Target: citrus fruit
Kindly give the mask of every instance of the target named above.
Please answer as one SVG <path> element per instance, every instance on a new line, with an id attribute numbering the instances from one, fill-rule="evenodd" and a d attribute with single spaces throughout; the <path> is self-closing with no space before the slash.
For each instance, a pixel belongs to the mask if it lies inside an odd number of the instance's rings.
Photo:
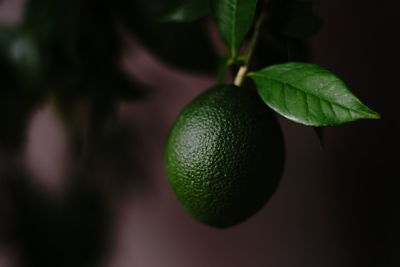
<path id="1" fill-rule="evenodd" d="M 260 210 L 273 194 L 279 183 L 283 168 L 284 156 L 284 146 L 282 134 L 278 123 L 272 112 L 252 90 L 231 85 L 217 85 L 204 92 L 185 107 L 175 122 L 170 132 L 165 153 L 166 169 L 169 182 L 177 198 L 183 206 L 194 218 L 203 223 L 214 227 L 223 228 L 235 225 L 245 220 Z"/>

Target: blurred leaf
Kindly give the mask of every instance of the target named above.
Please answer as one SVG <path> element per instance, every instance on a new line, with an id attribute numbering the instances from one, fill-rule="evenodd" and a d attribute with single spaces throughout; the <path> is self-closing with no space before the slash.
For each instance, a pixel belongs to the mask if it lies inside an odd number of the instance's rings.
<path id="1" fill-rule="evenodd" d="M 39 49 L 38 45 L 35 40 L 33 36 L 21 31 L 11 44 L 9 48 L 9 53 L 10 59 L 13 64 L 17 68 L 21 78 L 29 85 L 34 86 L 43 86 L 42 82 L 44 78 L 44 73 L 45 69 Z"/>
<path id="2" fill-rule="evenodd" d="M 217 75 L 217 83 L 224 83 L 229 72 L 229 65 L 230 67 L 229 61 L 228 59 L 224 57 L 220 57 L 219 60 Z"/>
<path id="3" fill-rule="evenodd" d="M 185 70 L 206 73 L 215 73 L 217 66 L 217 61 L 215 53 L 210 40 L 207 25 L 203 20 L 190 23 L 183 23 L 179 24 L 173 23 L 159 23 L 156 16 L 164 8 L 166 4 L 164 0 L 147 0 L 127 1 L 119 0 L 114 3 L 117 19 L 120 20 L 127 30 L 132 34 L 152 53 L 162 61 L 172 66 Z"/>
<path id="4" fill-rule="evenodd" d="M 68 131 L 76 147 L 72 150 L 80 151 L 81 140 L 80 133 L 80 127 L 82 127 L 82 112 L 85 118 L 89 116 L 92 125 L 95 129 L 93 134 L 98 134 L 100 130 L 108 125 L 108 121 L 113 118 L 115 112 L 116 106 L 119 101 L 131 101 L 144 98 L 149 94 L 150 88 L 136 81 L 125 72 L 118 68 L 108 70 L 104 72 L 94 70 L 88 73 L 88 77 L 84 81 L 78 88 L 74 88 L 62 83 L 54 90 L 53 97 L 55 110 L 60 119 Z M 83 111 L 82 104 L 86 105 Z"/>
<path id="5" fill-rule="evenodd" d="M 235 58 L 242 43 L 253 23 L 254 16 L 256 11 L 257 0 L 213 0 L 211 5 L 212 11 L 216 26 L 222 39 L 229 48 L 231 58 Z"/>
<path id="6" fill-rule="evenodd" d="M 45 96 L 45 90 L 42 88 L 33 87 L 27 84 L 23 77 L 21 77 L 19 70 L 15 65 L 11 63 L 9 58 L 0 53 L 0 77 L 2 81 L 2 85 L 0 91 L 0 146 L 15 149 L 21 149 L 25 139 L 26 129 L 32 112 L 41 104 Z"/>
<path id="7" fill-rule="evenodd" d="M 3 57 L 3 61 L 7 61 L 20 80 L 28 86 L 33 87 L 37 87 L 42 86 L 45 68 L 37 41 L 33 35 L 22 29 L 13 27 L 0 26 L 0 53 Z"/>
<path id="8" fill-rule="evenodd" d="M 304 62 L 309 60 L 310 54 L 310 48 L 307 42 L 302 39 L 291 39 L 282 36 L 268 29 L 268 27 L 263 27 L 263 34 L 261 35 L 254 54 L 252 58 L 252 69 L 259 69 L 266 66 L 288 62 L 289 56 L 290 55 L 291 61 L 299 61 Z"/>
<path id="9" fill-rule="evenodd" d="M 66 12 L 69 10 L 64 7 L 64 0 L 57 1 L 47 0 L 27 0 L 24 6 L 23 13 L 23 19 L 22 24 L 27 28 L 31 29 L 39 42 L 42 45 L 52 37 L 56 33 L 59 26 L 57 22 L 61 17 L 60 10 L 63 7 Z M 75 0 L 71 0 L 72 4 Z"/>
<path id="10" fill-rule="evenodd" d="M 55 198 L 28 187 L 23 191 L 19 193 L 19 201 L 17 226 L 18 232 L 17 245 L 22 262 L 22 266 L 31 267 L 47 267 L 98 266 L 104 258 L 110 243 L 109 235 L 110 231 L 111 215 L 109 208 L 103 196 L 92 186 L 82 184 L 72 185 L 72 190 L 68 190 L 66 195 Z"/>
<path id="11" fill-rule="evenodd" d="M 259 69 L 271 65 L 285 63 L 289 61 L 300 62 L 305 62 L 310 60 L 311 50 L 307 39 L 301 38 L 296 38 L 285 36 L 282 32 L 282 27 L 286 22 L 284 18 L 288 12 L 288 6 L 294 1 L 301 1 L 299 0 L 279 0 L 277 1 L 269 1 L 267 7 L 260 5 L 259 7 L 266 8 L 267 13 L 269 14 L 264 24 L 262 25 L 259 38 L 254 55 L 252 58 L 252 69 Z"/>
<path id="12" fill-rule="evenodd" d="M 121 38 L 117 30 L 116 25 L 108 5 L 105 1 L 90 1 L 68 0 L 51 1 L 47 0 L 30 0 L 25 8 L 24 17 L 24 27 L 35 36 L 39 37 L 39 44 L 42 54 L 46 56 L 46 60 L 50 62 L 49 67 L 50 77 L 56 82 L 75 84 L 74 88 L 78 88 L 83 81 L 87 76 L 87 72 L 93 69 L 104 71 L 111 67 L 114 68 L 120 58 L 121 46 Z"/>
<path id="13" fill-rule="evenodd" d="M 336 125 L 360 119 L 375 119 L 379 118 L 379 114 L 371 110 L 363 104 L 351 92 L 343 81 L 337 76 L 331 72 L 315 64 L 290 62 L 284 64 L 274 65 L 249 74 L 256 84 L 258 92 L 265 103 L 277 112 L 288 119 L 298 123 L 310 126 L 319 126 Z"/>
<path id="14" fill-rule="evenodd" d="M 3 24 L 0 24 L 0 52 L 3 53 L 3 56 L 7 55 L 5 53 L 8 49 L 10 46 L 10 45 L 16 37 L 17 33 L 17 31 L 16 27 L 11 26 Z"/>
<path id="15" fill-rule="evenodd" d="M 167 5 L 165 9 L 158 17 L 161 22 L 191 22 L 196 20 L 206 15 L 209 11 L 209 1 L 205 0 L 169 0 Z"/>

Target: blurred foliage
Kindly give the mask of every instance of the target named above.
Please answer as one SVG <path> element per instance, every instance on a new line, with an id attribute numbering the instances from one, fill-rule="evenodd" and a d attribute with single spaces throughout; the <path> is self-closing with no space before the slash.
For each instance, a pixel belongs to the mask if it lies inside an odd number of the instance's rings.
<path id="1" fill-rule="evenodd" d="M 116 12 L 119 16 L 119 20 L 127 31 L 132 34 L 155 55 L 165 62 L 173 66 L 190 71 L 209 73 L 215 73 L 217 66 L 216 54 L 212 46 L 207 27 L 207 21 L 203 20 L 186 23 L 161 23 L 160 15 L 162 17 L 169 4 L 175 5 L 174 1 L 154 0 L 144 0 L 130 1 L 118 0 L 114 2 Z"/>
<path id="2" fill-rule="evenodd" d="M 265 67 L 265 66 L 293 61 L 309 61 L 312 55 L 308 43 L 308 39 L 317 33 L 320 29 L 322 25 L 321 19 L 315 15 L 313 10 L 315 3 L 311 0 L 270 0 L 267 5 L 259 4 L 259 13 L 264 9 L 267 13 L 267 20 L 262 27 L 260 37 L 254 57 L 254 62 L 255 68 Z"/>
<path id="3" fill-rule="evenodd" d="M 32 112 L 41 102 L 44 97 L 44 92 L 34 85 L 36 72 L 32 72 L 25 76 L 25 70 L 32 62 L 32 58 L 23 59 L 24 55 L 18 55 L 19 65 L 12 64 L 10 58 L 11 52 L 7 54 L 3 49 L 0 53 L 0 72 L 2 76 L 2 84 L 0 92 L 0 147 L 10 149 L 19 148 L 23 142 L 25 136 L 27 123 Z M 1 34 L 1 40 L 6 36 L 14 36 L 14 33 L 6 29 L 7 33 Z M 16 39 L 22 47 L 24 45 L 21 39 Z M 9 48 L 16 44 L 10 41 Z M 28 45 L 23 47 L 30 49 Z M 1 44 L 7 45 L 5 42 Z"/>
<path id="4" fill-rule="evenodd" d="M 112 216 L 110 207 L 99 188 L 89 180 L 82 177 L 73 177 L 74 183 L 70 184 L 63 194 L 56 196 L 43 192 L 31 183 L 31 178 L 24 168 L 12 161 L 8 160 L 8 166 L 0 166 L 0 191 L 1 195 L 0 212 L 0 243 L 11 245 L 18 250 L 20 257 L 20 265 L 25 267 L 82 266 L 99 266 L 99 262 L 103 260 L 111 244 L 110 239 Z"/>
<path id="5" fill-rule="evenodd" d="M 29 267 L 76 266 L 97 266 L 104 258 L 111 243 L 110 236 L 110 214 L 104 199 L 101 194 L 95 190 L 94 186 L 76 185 L 62 198 L 56 200 L 43 197 L 43 194 L 34 194 L 34 192 L 25 192 L 19 199 L 22 206 L 18 207 L 19 212 L 17 217 L 18 229 L 16 234 L 19 250 L 24 261 L 23 266 Z"/>
<path id="6" fill-rule="evenodd" d="M 193 0 L 189 5 L 182 1 L 144 0 L 135 1 L 77 0 L 28 0 L 24 8 L 21 24 L 14 26 L 0 25 L 0 66 L 2 78 L 5 82 L 1 91 L 1 114 L 14 114 L 1 117 L 0 143 L 19 147 L 23 141 L 23 132 L 33 110 L 49 98 L 54 99 L 58 111 L 69 129 L 73 132 L 78 123 L 76 117 L 76 107 L 79 102 L 91 107 L 95 129 L 114 114 L 116 103 L 122 100 L 135 100 L 146 96 L 148 89 L 124 72 L 120 65 L 122 53 L 125 48 L 123 33 L 132 35 L 156 56 L 170 65 L 186 70 L 214 74 L 221 73 L 221 57 L 214 51 L 208 27 L 207 8 L 195 9 L 195 14 L 190 13 L 194 6 L 208 6 Z M 286 62 L 289 56 L 292 60 L 304 60 L 309 56 L 305 39 L 319 31 L 321 23 L 319 18 L 313 14 L 313 3 L 305 0 L 272 0 L 268 6 L 260 5 L 259 9 L 267 8 L 271 14 L 263 30 L 267 34 L 263 34 L 254 57 L 255 66 L 260 62 L 264 65 Z M 177 13 L 187 15 L 194 22 L 186 23 L 160 23 L 161 19 L 168 15 L 174 17 Z M 19 119 L 11 120 L 12 116 Z"/>
<path id="7" fill-rule="evenodd" d="M 117 105 L 122 101 L 144 100 L 150 90 L 125 72 L 121 66 L 121 58 L 124 53 L 126 36 L 132 37 L 163 62 L 178 69 L 217 76 L 221 82 L 230 71 L 225 56 L 217 54 L 215 47 L 217 40 L 211 39 L 208 5 L 192 0 L 188 8 L 185 1 L 145 0 L 26 0 L 21 21 L 18 25 L 0 24 L 0 75 L 2 83 L 0 89 L 0 243 L 12 244 L 24 258 L 23 266 L 99 266 L 99 262 L 108 249 L 110 229 L 112 224 L 111 195 L 119 195 L 129 188 L 132 181 L 125 180 L 134 171 L 146 178 L 146 174 L 141 168 L 140 142 L 135 140 L 135 129 L 115 124 Z M 53 104 L 68 134 L 73 153 L 68 188 L 62 195 L 54 197 L 33 186 L 31 177 L 16 162 L 9 159 L 23 151 L 28 126 L 33 113 L 44 104 L 49 102 Z M 308 1 L 292 0 L 275 0 L 266 8 L 275 10 L 263 29 L 268 34 L 263 34 L 254 57 L 254 65 L 286 62 L 289 55 L 294 59 L 302 60 L 309 56 L 305 39 L 318 30 L 318 20 L 312 13 L 312 6 Z M 302 31 L 301 25 L 312 24 L 312 31 Z M 135 188 L 144 189 L 146 183 L 135 183 Z M 182 19 L 189 23 L 176 23 Z M 282 18 L 286 23 L 281 27 Z"/>

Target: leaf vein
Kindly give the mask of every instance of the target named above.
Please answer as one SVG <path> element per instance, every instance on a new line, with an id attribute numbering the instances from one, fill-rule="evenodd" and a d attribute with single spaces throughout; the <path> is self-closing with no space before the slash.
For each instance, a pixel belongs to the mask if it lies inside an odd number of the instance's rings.
<path id="1" fill-rule="evenodd" d="M 369 112 L 365 112 L 361 110 L 356 109 L 342 105 L 339 103 L 327 100 L 327 99 L 320 97 L 310 92 L 308 92 L 297 87 L 287 82 L 284 82 L 280 80 L 267 75 L 255 72 L 251 74 L 251 76 L 260 77 L 265 79 L 269 79 L 279 83 L 288 85 L 290 87 L 294 88 L 294 89 L 313 96 L 317 98 L 330 104 L 330 105 L 334 105 L 339 107 L 343 109 L 346 109 L 354 111 L 355 113 L 364 114 L 370 114 Z"/>
<path id="2" fill-rule="evenodd" d="M 233 56 L 236 56 L 237 51 L 236 50 L 236 31 L 237 15 L 237 0 L 235 0 L 233 6 L 233 11 L 234 13 L 232 27 L 232 50 Z"/>

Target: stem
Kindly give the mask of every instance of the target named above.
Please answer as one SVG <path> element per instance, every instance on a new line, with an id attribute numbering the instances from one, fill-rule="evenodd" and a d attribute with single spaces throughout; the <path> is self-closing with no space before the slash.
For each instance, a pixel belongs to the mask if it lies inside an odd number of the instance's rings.
<path id="1" fill-rule="evenodd" d="M 240 67 L 234 81 L 234 85 L 235 85 L 239 87 L 243 84 L 244 80 L 245 77 L 248 69 L 248 65 L 244 65 Z"/>
<path id="2" fill-rule="evenodd" d="M 250 62 L 254 52 L 259 38 L 260 32 L 261 27 L 266 17 L 266 12 L 262 11 L 256 22 L 253 35 L 250 40 L 247 50 L 244 56 L 244 64 L 240 67 L 236 76 L 234 80 L 234 85 L 238 86 L 238 87 L 242 85 L 243 83 L 249 67 Z"/>

